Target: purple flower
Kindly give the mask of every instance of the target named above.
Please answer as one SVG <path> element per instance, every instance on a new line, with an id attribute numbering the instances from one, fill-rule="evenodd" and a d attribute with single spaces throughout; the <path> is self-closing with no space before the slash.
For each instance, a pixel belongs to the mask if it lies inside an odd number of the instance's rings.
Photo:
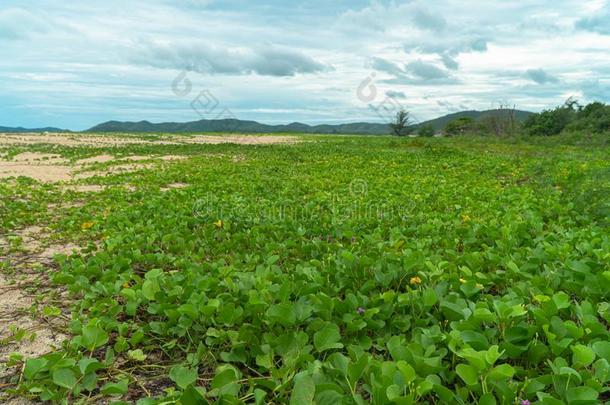
<path id="1" fill-rule="evenodd" d="M 521 400 L 521 405 L 531 405 L 531 402 L 528 400 Z"/>
<path id="2" fill-rule="evenodd" d="M 365 309 L 362 307 L 358 307 L 357 312 L 357 313 L 361 315 L 365 313 Z"/>

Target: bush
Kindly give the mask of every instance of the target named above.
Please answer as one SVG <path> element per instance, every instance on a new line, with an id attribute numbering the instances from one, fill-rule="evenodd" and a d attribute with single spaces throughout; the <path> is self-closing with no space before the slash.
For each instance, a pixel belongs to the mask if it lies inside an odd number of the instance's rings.
<path id="1" fill-rule="evenodd" d="M 499 137 L 511 136 L 516 134 L 520 125 L 516 117 L 515 109 L 509 109 L 505 108 L 496 110 L 492 113 L 479 118 L 477 122 L 477 130 L 483 135 L 493 135 Z"/>
<path id="2" fill-rule="evenodd" d="M 472 118 L 468 117 L 462 117 L 448 123 L 446 126 L 444 131 L 447 136 L 452 136 L 461 135 L 473 129 L 475 122 Z"/>
<path id="3" fill-rule="evenodd" d="M 427 124 L 422 126 L 418 129 L 418 135 L 424 137 L 430 137 L 434 136 L 435 132 L 435 131 L 432 125 Z"/>
<path id="4" fill-rule="evenodd" d="M 552 110 L 546 110 L 540 113 L 530 116 L 524 125 L 527 135 L 550 136 L 557 135 L 563 132 L 585 132 L 598 134 L 610 131 L 610 106 L 600 102 L 594 102 L 582 107 L 575 100 L 569 99 L 565 104 Z"/>
<path id="5" fill-rule="evenodd" d="M 567 126 L 566 130 L 571 131 L 585 131 L 595 133 L 601 133 L 610 131 L 610 106 L 604 104 L 599 102 L 594 102 L 580 109 L 577 114 L 576 119 Z"/>
<path id="6" fill-rule="evenodd" d="M 574 118 L 577 112 L 577 102 L 569 98 L 563 105 L 551 110 L 545 110 L 540 113 L 531 115 L 524 124 L 524 128 L 527 134 L 537 136 L 551 136 L 560 134 Z"/>

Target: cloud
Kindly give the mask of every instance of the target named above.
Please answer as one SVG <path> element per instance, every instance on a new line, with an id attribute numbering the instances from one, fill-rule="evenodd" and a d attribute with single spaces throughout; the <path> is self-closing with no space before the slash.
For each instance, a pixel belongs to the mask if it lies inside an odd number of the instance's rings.
<path id="1" fill-rule="evenodd" d="M 444 32 L 440 38 L 428 37 L 418 41 L 411 41 L 403 46 L 406 53 L 410 53 L 414 52 L 418 54 L 429 55 L 436 55 L 447 69 L 455 71 L 459 69 L 459 64 L 456 59 L 462 54 L 471 53 L 483 53 L 487 51 L 490 39 L 479 34 L 451 32 L 450 36 L 445 37 Z"/>
<path id="2" fill-rule="evenodd" d="M 371 59 L 371 67 L 376 70 L 388 73 L 395 76 L 401 76 L 405 74 L 405 72 L 399 65 L 395 63 L 379 57 L 375 57 Z"/>
<path id="3" fill-rule="evenodd" d="M 449 77 L 449 73 L 433 64 L 425 62 L 421 60 L 417 60 L 409 63 L 405 66 L 406 70 L 415 76 L 424 80 L 445 79 Z"/>
<path id="4" fill-rule="evenodd" d="M 442 55 L 441 56 L 441 60 L 444 66 L 448 69 L 452 70 L 456 70 L 460 67 L 458 63 L 454 58 L 449 55 L 445 54 L 444 54 Z"/>
<path id="5" fill-rule="evenodd" d="M 560 81 L 557 77 L 551 75 L 542 69 L 530 69 L 525 72 L 524 76 L 538 84 L 557 83 Z"/>
<path id="6" fill-rule="evenodd" d="M 436 32 L 441 31 L 445 28 L 447 24 L 445 20 L 441 15 L 435 14 L 429 11 L 424 9 L 419 8 L 415 10 L 413 18 L 415 25 L 419 28 Z"/>
<path id="7" fill-rule="evenodd" d="M 0 39 L 15 40 L 28 38 L 29 34 L 37 32 L 44 32 L 48 30 L 51 25 L 43 19 L 35 15 L 30 12 L 20 8 L 7 8 L 9 9 L 0 10 Z"/>
<path id="8" fill-rule="evenodd" d="M 387 97 L 397 99 L 405 99 L 407 98 L 405 93 L 400 91 L 394 91 L 390 90 L 385 93 Z"/>
<path id="9" fill-rule="evenodd" d="M 595 32 L 604 35 L 610 35 L 610 4 L 605 10 L 599 11 L 596 15 L 582 18 L 577 21 L 575 25 L 576 28 L 582 30 L 586 31 Z"/>
<path id="10" fill-rule="evenodd" d="M 130 53 L 130 60 L 135 63 L 159 68 L 184 69 L 200 73 L 238 75 L 256 74 L 264 76 L 293 76 L 297 74 L 317 73 L 331 68 L 296 50 L 271 46 L 250 48 L 229 48 L 214 46 L 204 42 L 190 43 L 162 43 L 149 41 L 140 43 Z"/>
<path id="11" fill-rule="evenodd" d="M 419 60 L 412 61 L 404 65 L 404 68 L 394 62 L 381 58 L 373 58 L 370 65 L 375 70 L 386 73 L 392 76 L 388 79 L 380 80 L 384 83 L 396 85 L 429 85 L 427 84 L 442 85 L 456 84 L 460 81 L 451 76 L 448 71 L 442 69 L 434 64 Z"/>
<path id="12" fill-rule="evenodd" d="M 458 1 L 388 0 L 293 1 L 207 0 L 106 0 L 102 2 L 62 2 L 55 0 L 0 1 L 0 46 L 2 57 L 0 68 L 0 123 L 31 126 L 85 127 L 110 119 L 185 121 L 196 119 L 188 103 L 202 90 L 207 89 L 240 118 L 274 122 L 334 120 L 380 120 L 368 106 L 354 97 L 355 90 L 374 67 L 378 103 L 388 94 L 404 92 L 408 97 L 410 110 L 420 118 L 433 118 L 452 108 L 489 109 L 499 100 L 509 100 L 522 109 L 538 110 L 559 104 L 571 94 L 610 101 L 609 59 L 610 35 L 599 35 L 609 32 L 608 1 L 546 3 L 533 1 L 506 3 L 475 0 L 466 7 Z M 193 91 L 186 97 L 176 97 L 170 86 L 178 70 L 185 67 L 205 74 L 189 74 Z M 452 103 L 444 108 L 436 100 Z"/>
<path id="13" fill-rule="evenodd" d="M 597 79 L 583 82 L 579 86 L 588 101 L 593 101 L 610 102 L 610 83 L 607 82 L 606 84 L 602 83 Z"/>

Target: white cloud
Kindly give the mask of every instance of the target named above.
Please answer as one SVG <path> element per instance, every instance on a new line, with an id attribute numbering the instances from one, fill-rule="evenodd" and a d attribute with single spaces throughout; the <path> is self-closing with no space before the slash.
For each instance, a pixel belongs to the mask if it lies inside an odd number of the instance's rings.
<path id="1" fill-rule="evenodd" d="M 328 67 L 299 51 L 273 46 L 258 46 L 253 48 L 243 47 L 228 48 L 224 46 L 216 46 L 205 41 L 187 42 L 173 42 L 165 43 L 149 41 L 137 43 L 135 47 L 130 51 L 129 59 L 136 63 L 161 68 L 193 71 L 205 74 L 219 74 L 238 75 L 257 74 L 265 76 L 293 76 L 300 73 L 304 74 L 321 72 L 328 69 Z"/>

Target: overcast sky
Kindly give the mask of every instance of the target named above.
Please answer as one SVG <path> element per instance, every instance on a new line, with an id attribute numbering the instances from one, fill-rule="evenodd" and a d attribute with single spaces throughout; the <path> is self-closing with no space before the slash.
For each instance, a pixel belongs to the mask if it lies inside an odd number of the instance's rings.
<path id="1" fill-rule="evenodd" d="M 583 101 L 610 101 L 610 1 L 463 1 L 265 0 L 106 0 L 102 1 L 0 0 L 0 126 L 54 126 L 79 130 L 107 120 L 189 121 L 229 116 L 269 123 L 332 123 L 358 121 L 381 121 L 398 106 L 404 106 L 420 121 L 460 110 L 494 108 L 502 104 L 516 105 L 519 109 L 538 110 L 561 103 L 572 95 Z"/>

